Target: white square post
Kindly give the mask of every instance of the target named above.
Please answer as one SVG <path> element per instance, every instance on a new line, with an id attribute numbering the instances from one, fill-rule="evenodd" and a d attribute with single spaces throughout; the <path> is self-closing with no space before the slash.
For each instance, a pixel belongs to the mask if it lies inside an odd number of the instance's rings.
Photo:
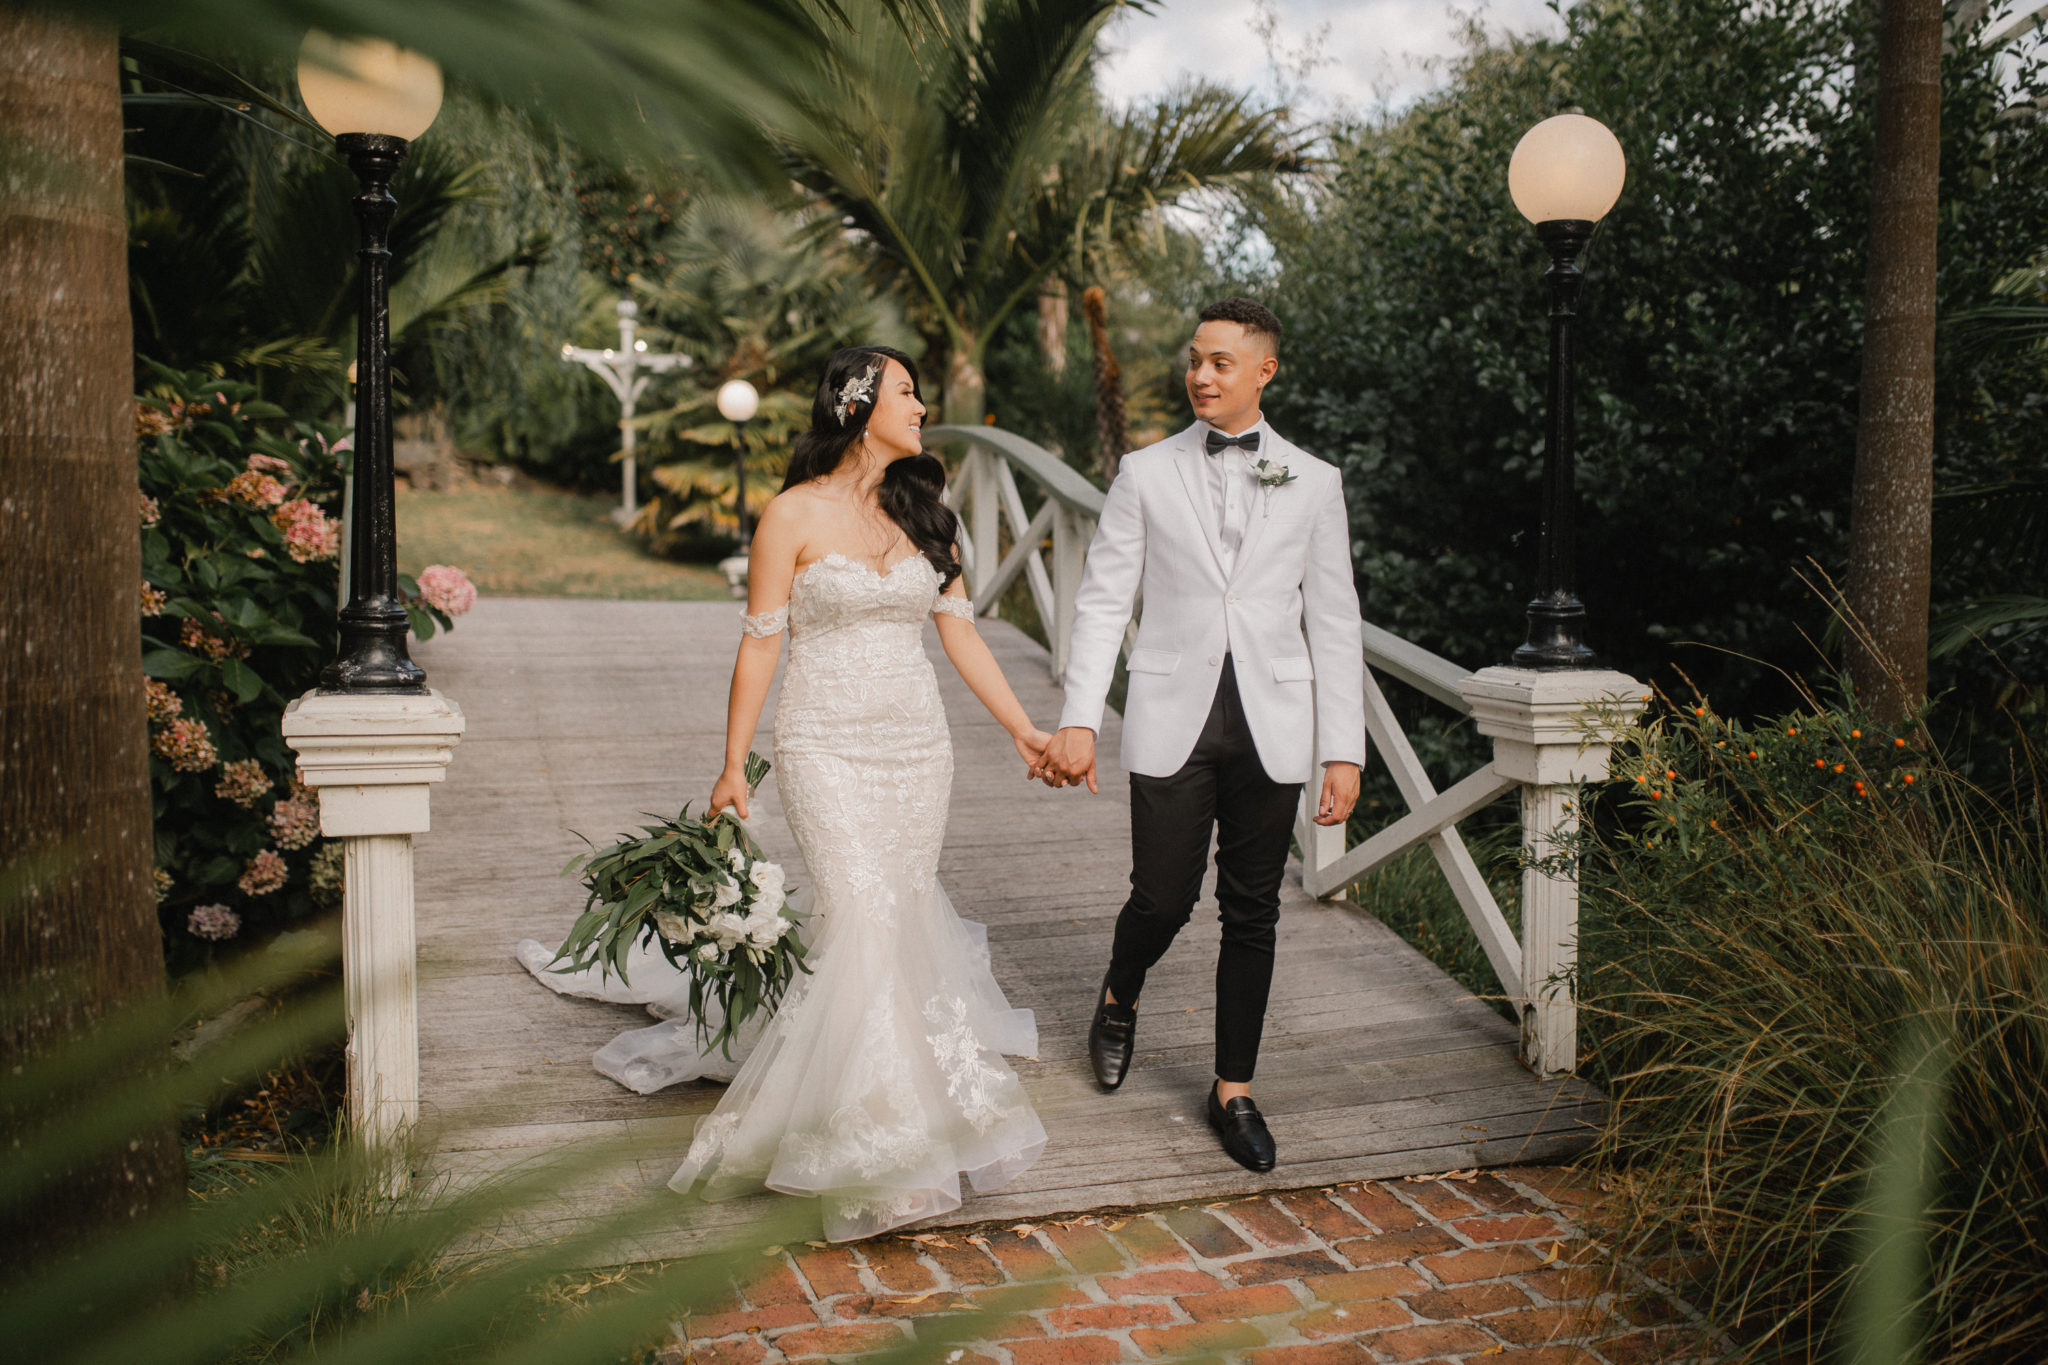
<path id="1" fill-rule="evenodd" d="M 435 690 L 417 694 L 305 694 L 288 705 L 282 724 L 284 738 L 298 753 L 301 778 L 319 793 L 322 835 L 344 839 L 344 987 L 347 1024 L 347 1090 L 351 1123 L 370 1150 L 395 1150 L 420 1113 L 412 836 L 429 828 L 429 785 L 442 780 L 465 725 L 460 707 Z"/>
<path id="2" fill-rule="evenodd" d="M 1579 871 L 1575 858 L 1581 784 L 1608 778 L 1611 747 L 1642 712 L 1648 699 L 1644 685 L 1627 675 L 1609 670 L 1538 671 L 1497 666 L 1483 669 L 1458 684 L 1480 732 L 1494 739 L 1494 771 L 1520 783 L 1524 866 L 1521 883 L 1521 934 L 1523 997 L 1520 1006 L 1523 1061 L 1541 1077 L 1572 1073 L 1577 1062 L 1575 978 L 1578 931 Z"/>

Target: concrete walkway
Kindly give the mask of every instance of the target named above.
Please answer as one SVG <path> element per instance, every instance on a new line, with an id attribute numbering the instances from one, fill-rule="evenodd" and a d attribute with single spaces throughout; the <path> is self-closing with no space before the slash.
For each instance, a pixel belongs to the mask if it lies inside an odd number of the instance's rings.
<path id="1" fill-rule="evenodd" d="M 1041 1055 L 1018 1066 L 1051 1137 L 1040 1163 L 1005 1190 L 969 1201 L 946 1224 L 1022 1219 L 1567 1157 L 1584 1147 L 1601 1102 L 1582 1082 L 1537 1082 L 1515 1060 L 1515 1030 L 1370 917 L 1342 903 L 1315 903 L 1289 878 L 1259 1092 L 1283 1154 L 1278 1170 L 1260 1178 L 1228 1161 L 1199 1117 L 1210 1071 L 1215 918 L 1211 901 L 1148 984 L 1136 1071 L 1119 1094 L 1100 1094 L 1085 1065 L 1085 1027 L 1128 876 L 1128 811 L 1114 716 L 1104 736 L 1101 796 L 1028 784 L 1008 742 L 937 653 L 931 640 L 952 725 L 958 773 L 941 877 L 964 914 L 988 924 L 995 972 L 1013 1003 L 1038 1012 Z M 644 811 L 670 816 L 687 801 L 700 806 L 721 761 L 726 688 L 739 634 L 739 604 L 484 599 L 456 630 L 417 649 L 432 683 L 462 704 L 470 727 L 433 802 L 434 830 L 417 841 L 423 1090 L 447 1169 L 466 1178 L 566 1150 L 593 1152 L 582 1182 L 507 1238 L 560 1234 L 610 1210 L 672 1200 L 673 1221 L 604 1251 L 613 1260 L 689 1254 L 750 1219 L 767 1199 L 703 1205 L 665 1190 L 695 1123 L 721 1092 L 708 1082 L 637 1097 L 592 1072 L 590 1055 L 617 1031 L 649 1022 L 636 1010 L 558 997 L 536 985 L 509 956 L 519 938 L 560 941 L 581 903 L 580 887 L 557 874 L 586 835 L 602 845 Z M 1014 628 L 989 621 L 983 631 L 1031 715 L 1050 726 L 1060 706 L 1042 650 Z M 804 880 L 771 777 L 752 820 L 760 843 Z M 756 747 L 773 758 L 768 722 Z"/>

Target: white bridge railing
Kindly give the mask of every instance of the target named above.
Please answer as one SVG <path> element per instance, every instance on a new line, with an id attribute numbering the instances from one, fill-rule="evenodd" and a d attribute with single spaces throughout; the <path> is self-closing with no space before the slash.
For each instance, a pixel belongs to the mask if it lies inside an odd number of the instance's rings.
<path id="1" fill-rule="evenodd" d="M 1345 829 L 1313 823 L 1316 787 L 1305 787 L 1297 827 L 1305 888 L 1317 898 L 1333 898 L 1417 844 L 1428 846 L 1522 1022 L 1522 1057 L 1539 1075 L 1568 1074 L 1576 1065 L 1575 975 L 1578 897 L 1577 871 L 1569 853 L 1576 827 L 1579 785 L 1607 777 L 1607 748 L 1642 705 L 1642 686 L 1624 675 L 1609 672 L 1543 673 L 1493 667 L 1474 673 L 1365 622 L 1365 723 L 1372 746 L 1408 808 L 1406 814 L 1352 848 Z M 924 432 L 928 443 L 965 447 L 948 485 L 947 501 L 961 517 L 964 572 L 979 615 L 994 615 L 1003 596 L 1022 576 L 1046 630 L 1055 682 L 1064 678 L 1075 597 L 1105 495 L 1061 459 L 1016 434 L 992 427 L 940 426 Z M 1495 760 L 1439 792 L 1431 780 L 1380 687 L 1380 677 L 1394 678 L 1475 721 L 1495 743 Z M 1513 789 L 1521 790 L 1523 863 L 1519 939 L 1459 832 L 1457 824 Z"/>

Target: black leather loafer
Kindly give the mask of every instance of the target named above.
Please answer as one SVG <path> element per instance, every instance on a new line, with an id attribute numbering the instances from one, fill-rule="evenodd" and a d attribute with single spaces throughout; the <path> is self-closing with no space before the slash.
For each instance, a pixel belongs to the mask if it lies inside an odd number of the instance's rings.
<path id="1" fill-rule="evenodd" d="M 1213 1085 L 1207 1100 L 1207 1120 L 1218 1133 L 1225 1151 L 1237 1163 L 1255 1172 L 1265 1173 L 1273 1169 L 1277 1161 L 1276 1145 L 1256 1104 L 1250 1097 L 1240 1097 L 1225 1103 L 1219 1101 Z"/>
<path id="2" fill-rule="evenodd" d="M 1108 980 L 1106 975 L 1098 994 L 1098 1000 L 1088 1039 L 1089 1055 L 1096 1079 L 1105 1090 L 1114 1090 L 1120 1087 L 1128 1072 L 1134 1049 L 1135 1010 L 1108 1003 Z"/>

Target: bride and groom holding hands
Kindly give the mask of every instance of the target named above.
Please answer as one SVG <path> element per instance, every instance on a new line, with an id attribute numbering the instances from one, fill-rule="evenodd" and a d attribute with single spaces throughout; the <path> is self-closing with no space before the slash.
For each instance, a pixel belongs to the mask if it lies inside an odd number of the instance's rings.
<path id="1" fill-rule="evenodd" d="M 818 1197 L 828 1238 L 859 1239 L 959 1207 L 961 1178 L 984 1192 L 1014 1178 L 1042 1152 L 1046 1135 L 1005 1056 L 1037 1053 L 1034 1016 L 1009 1005 L 990 970 L 985 931 L 956 914 L 935 875 L 949 806 L 953 756 L 936 680 L 921 641 L 932 616 L 949 662 L 1012 738 L 1029 774 L 1055 787 L 1097 787 L 1095 744 L 1126 625 L 1143 597 L 1121 730 L 1131 800 L 1132 882 L 1093 1007 L 1088 1049 L 1097 1083 L 1115 1091 L 1131 1069 L 1145 979 L 1193 912 L 1214 843 L 1222 939 L 1216 974 L 1215 1079 L 1203 1107 L 1227 1154 L 1252 1171 L 1272 1170 L 1279 1154 L 1251 1092 L 1273 972 L 1281 885 L 1303 784 L 1317 782 L 1316 821 L 1341 824 L 1358 797 L 1365 746 L 1360 621 L 1339 472 L 1273 433 L 1259 402 L 1278 367 L 1281 322 L 1253 300 L 1227 299 L 1202 310 L 1189 344 L 1186 386 L 1196 422 L 1175 436 L 1125 456 L 1107 495 L 1077 597 L 1058 733 L 1035 728 L 978 633 L 957 560 L 957 518 L 943 503 L 944 468 L 921 448 L 922 405 L 912 359 L 881 347 L 847 348 L 829 361 L 782 492 L 763 513 L 752 547 L 748 607 L 730 695 L 725 763 L 707 812 L 749 813 L 745 762 L 785 641 L 789 652 L 774 723 L 778 791 L 809 876 L 808 968 L 754 1035 L 715 1111 L 701 1120 L 671 1187 L 715 1199 L 762 1189 Z M 654 1060 L 660 1083 L 719 1072 L 686 1031 L 659 1025 Z M 523 951 L 543 983 L 574 994 L 601 993 L 545 972 Z"/>

